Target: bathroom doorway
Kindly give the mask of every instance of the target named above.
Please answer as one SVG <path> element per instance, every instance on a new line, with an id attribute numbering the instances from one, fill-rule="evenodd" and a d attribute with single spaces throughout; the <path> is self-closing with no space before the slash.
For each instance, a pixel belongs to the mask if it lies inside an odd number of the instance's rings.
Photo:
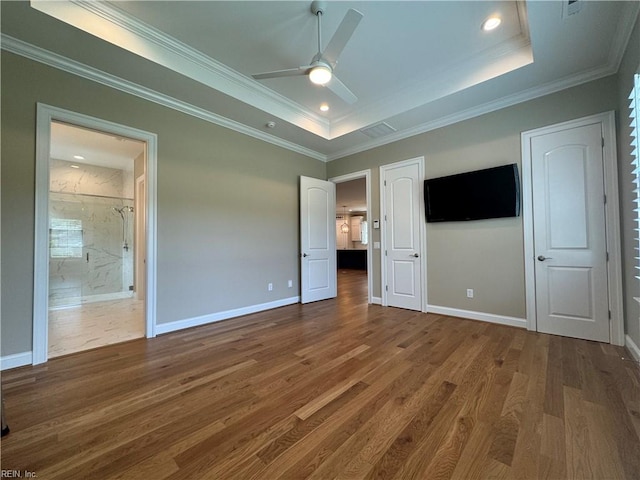
<path id="1" fill-rule="evenodd" d="M 156 188 L 157 136 L 151 133 L 39 103 L 36 136 L 36 189 L 33 327 L 33 364 L 44 363 L 50 358 L 142 337 L 155 337 L 156 295 Z"/>
<path id="2" fill-rule="evenodd" d="M 61 122 L 51 122 L 49 172 L 49 237 L 48 358 L 55 357 L 145 336 L 144 293 L 134 280 L 141 263 L 137 258 L 140 244 L 144 244 L 144 238 L 136 238 L 143 229 L 135 227 L 144 221 L 144 201 L 137 200 L 136 181 L 144 180 L 145 160 L 145 142 Z"/>

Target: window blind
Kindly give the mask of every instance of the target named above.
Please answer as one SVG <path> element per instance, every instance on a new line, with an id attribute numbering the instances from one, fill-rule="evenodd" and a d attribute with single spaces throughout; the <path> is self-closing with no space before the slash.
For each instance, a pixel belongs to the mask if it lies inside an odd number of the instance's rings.
<path id="1" fill-rule="evenodd" d="M 636 278 L 640 278 L 640 168 L 639 151 L 640 119 L 638 118 L 640 115 L 640 74 L 634 75 L 634 87 L 629 98 L 630 102 L 631 133 L 632 167 L 633 180 L 635 187 L 634 191 L 635 203 L 635 218 L 636 264 Z"/>

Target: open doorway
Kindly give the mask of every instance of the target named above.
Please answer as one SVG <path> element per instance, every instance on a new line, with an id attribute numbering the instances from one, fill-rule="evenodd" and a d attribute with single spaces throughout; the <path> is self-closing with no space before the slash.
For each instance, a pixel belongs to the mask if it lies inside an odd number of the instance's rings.
<path id="1" fill-rule="evenodd" d="M 156 295 L 156 188 L 157 136 L 151 133 L 43 104 L 38 104 L 36 139 L 36 187 L 33 327 L 33 364 L 44 363 L 49 358 L 144 336 L 155 337 Z"/>
<path id="2" fill-rule="evenodd" d="M 372 282 L 371 275 L 372 267 L 370 205 L 370 171 L 368 170 L 329 179 L 336 185 L 336 235 L 338 296 L 340 296 L 341 284 L 349 284 L 348 292 L 361 294 L 367 298 L 367 302 L 371 303 Z"/>
<path id="3" fill-rule="evenodd" d="M 49 266 L 48 317 L 48 357 L 51 358 L 145 336 L 144 285 L 135 283 L 136 271 L 144 268 L 139 245 L 146 243 L 144 238 L 137 238 L 136 232 L 145 231 L 137 226 L 144 221 L 144 199 L 139 199 L 135 188 L 136 182 L 144 181 L 145 169 L 145 142 L 61 122 L 53 121 L 51 125 L 49 172 Z"/>

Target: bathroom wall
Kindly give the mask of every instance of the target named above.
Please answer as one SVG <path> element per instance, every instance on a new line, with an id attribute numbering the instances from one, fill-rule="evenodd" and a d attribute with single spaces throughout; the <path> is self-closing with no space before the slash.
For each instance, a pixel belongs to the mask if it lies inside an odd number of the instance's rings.
<path id="1" fill-rule="evenodd" d="M 133 206 L 133 173 L 121 170 L 52 159 L 50 165 L 50 198 L 49 207 L 51 242 L 49 298 L 51 307 L 67 306 L 90 301 L 113 299 L 132 296 L 128 286 L 133 285 L 133 213 L 123 210 L 124 221 L 117 209 Z M 127 249 L 123 248 L 126 241 Z"/>

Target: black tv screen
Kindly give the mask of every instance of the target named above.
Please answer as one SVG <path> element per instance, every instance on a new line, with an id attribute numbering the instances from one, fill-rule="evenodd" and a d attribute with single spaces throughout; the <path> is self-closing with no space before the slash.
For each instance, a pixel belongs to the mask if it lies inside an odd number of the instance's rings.
<path id="1" fill-rule="evenodd" d="M 520 185 L 517 164 L 510 164 L 502 166 L 425 180 L 424 185 L 424 197 L 427 222 L 464 221 L 508 217 L 517 217 L 520 213 Z"/>

